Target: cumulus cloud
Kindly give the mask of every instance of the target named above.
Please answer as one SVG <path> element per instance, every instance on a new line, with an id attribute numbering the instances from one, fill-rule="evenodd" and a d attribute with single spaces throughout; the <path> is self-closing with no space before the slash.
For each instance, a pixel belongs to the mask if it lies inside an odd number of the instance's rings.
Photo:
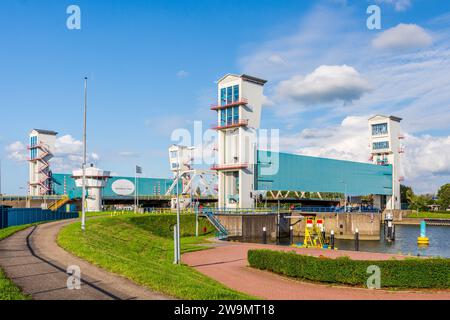
<path id="1" fill-rule="evenodd" d="M 377 49 L 386 50 L 411 50 L 423 48 L 430 46 L 433 42 L 432 36 L 425 30 L 421 27 L 415 24 L 398 24 L 398 25 L 383 32 L 377 35 L 372 42 L 373 47 Z"/>
<path id="2" fill-rule="evenodd" d="M 62 172 L 68 172 L 81 167 L 83 160 L 83 145 L 81 141 L 74 138 L 70 135 L 63 135 L 65 136 L 58 137 L 55 142 L 54 156 L 51 160 L 51 166 L 53 171 Z M 26 145 L 19 140 L 8 145 L 6 149 L 9 159 L 20 162 L 28 160 L 28 153 Z M 99 161 L 101 156 L 94 152 L 89 154 L 88 155 L 88 162 Z"/>
<path id="3" fill-rule="evenodd" d="M 291 137 L 282 137 L 280 141 L 283 150 L 305 155 L 363 162 L 367 162 L 370 154 L 369 136 L 367 120 L 370 116 L 348 116 L 340 124 L 314 129 L 308 128 Z M 450 136 L 443 136 L 435 137 L 428 135 L 417 135 L 405 133 L 405 139 L 402 143 L 406 151 L 402 156 L 402 167 L 401 174 L 405 176 L 405 183 L 414 186 L 416 192 L 425 193 L 434 193 L 442 183 L 450 181 Z"/>
<path id="4" fill-rule="evenodd" d="M 273 54 L 268 57 L 268 62 L 272 63 L 273 64 L 282 64 L 280 65 L 286 64 L 286 61 L 278 54 Z"/>
<path id="5" fill-rule="evenodd" d="M 411 0 L 377 0 L 377 3 L 384 3 L 388 4 L 393 5 L 396 11 L 404 11 L 408 9 L 411 5 Z"/>
<path id="6" fill-rule="evenodd" d="M 286 97 L 305 104 L 311 104 L 328 103 L 337 101 L 350 102 L 357 100 L 365 93 L 372 90 L 367 80 L 362 77 L 357 70 L 350 66 L 345 65 L 339 66 L 334 66 L 322 65 L 306 76 L 296 75 L 287 80 L 281 81 L 276 89 L 278 97 L 284 98 Z"/>
<path id="7" fill-rule="evenodd" d="M 181 70 L 177 72 L 176 76 L 179 78 L 184 78 L 190 75 L 189 74 L 188 72 L 184 70 Z"/>
<path id="8" fill-rule="evenodd" d="M 22 161 L 26 161 L 27 159 L 27 149 L 25 145 L 21 142 L 20 141 L 16 141 L 6 146 L 6 150 L 8 154 L 7 157 L 12 160 L 20 162 Z"/>

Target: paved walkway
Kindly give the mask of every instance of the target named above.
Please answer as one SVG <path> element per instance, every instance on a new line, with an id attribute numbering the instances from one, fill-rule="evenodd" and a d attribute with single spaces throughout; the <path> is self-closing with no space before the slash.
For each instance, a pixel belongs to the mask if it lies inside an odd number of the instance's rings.
<path id="1" fill-rule="evenodd" d="M 0 265 L 10 279 L 26 294 L 37 300 L 117 300 L 140 299 L 150 300 L 169 299 L 171 298 L 148 290 L 124 278 L 94 266 L 68 253 L 56 244 L 56 237 L 61 228 L 73 222 L 73 220 L 66 220 L 41 225 L 21 231 L 4 240 L 0 241 Z M 68 274 L 66 272 L 67 267 L 73 265 L 80 266 L 82 282 L 80 290 L 71 290 L 67 289 Z"/>
<path id="2" fill-rule="evenodd" d="M 312 249 L 296 249 L 289 247 L 283 247 L 271 245 L 232 243 L 222 243 L 209 250 L 187 253 L 182 256 L 183 262 L 193 267 L 202 273 L 216 280 L 233 289 L 255 296 L 272 300 L 284 299 L 289 300 L 313 300 L 317 299 L 332 300 L 347 300 L 368 299 L 375 300 L 398 299 L 439 299 L 450 300 L 450 291 L 433 291 L 429 290 L 417 291 L 397 291 L 375 290 L 310 283 L 288 278 L 266 271 L 259 270 L 248 267 L 247 256 L 248 249 L 260 249 L 264 248 L 277 250 L 290 251 L 294 250 L 301 254 L 307 254 L 315 256 L 324 255 L 322 256 L 336 257 L 346 255 L 353 259 L 368 260 L 379 260 L 395 258 L 404 260 L 405 256 L 374 253 L 343 251 L 328 251 Z"/>

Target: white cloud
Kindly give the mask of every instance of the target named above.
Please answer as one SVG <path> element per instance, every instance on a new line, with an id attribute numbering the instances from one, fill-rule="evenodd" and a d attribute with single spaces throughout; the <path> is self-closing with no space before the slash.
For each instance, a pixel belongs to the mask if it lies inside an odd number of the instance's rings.
<path id="1" fill-rule="evenodd" d="M 179 78 L 184 78 L 189 76 L 189 73 L 188 72 L 184 70 L 181 70 L 177 72 L 176 76 Z"/>
<path id="2" fill-rule="evenodd" d="M 59 172 L 68 172 L 81 167 L 83 160 L 82 154 L 83 150 L 83 145 L 81 141 L 75 139 L 70 135 L 64 135 L 56 139 L 55 144 L 54 156 L 50 161 L 52 170 Z M 17 161 L 26 161 L 28 157 L 27 147 L 20 141 L 13 142 L 5 148 L 8 153 L 8 158 Z M 100 161 L 100 156 L 95 152 L 88 154 L 88 161 Z"/>
<path id="3" fill-rule="evenodd" d="M 311 73 L 305 76 L 296 75 L 285 81 L 281 81 L 277 87 L 276 91 L 279 98 L 290 98 L 295 100 L 304 104 L 316 104 L 333 102 L 337 101 L 350 102 L 357 100 L 365 93 L 372 90 L 367 80 L 362 77 L 353 67 L 345 65 L 339 66 L 330 66 L 324 65 L 319 67 Z"/>
<path id="4" fill-rule="evenodd" d="M 286 62 L 280 55 L 276 54 L 273 54 L 268 57 L 268 61 L 273 64 L 286 64 Z"/>
<path id="5" fill-rule="evenodd" d="M 52 170 L 59 172 L 70 172 L 81 167 L 83 162 L 83 142 L 74 138 L 70 135 L 64 135 L 56 139 L 55 146 L 54 157 L 51 161 Z M 87 154 L 87 162 L 96 162 L 100 161 L 100 157 L 97 153 L 93 152 Z"/>
<path id="6" fill-rule="evenodd" d="M 372 43 L 373 47 L 377 49 L 388 50 L 411 50 L 424 48 L 429 46 L 433 43 L 433 39 L 431 35 L 421 27 L 415 24 L 399 24 L 392 28 L 386 30 L 376 36 Z"/>
<path id="7" fill-rule="evenodd" d="M 293 136 L 281 138 L 281 149 L 299 154 L 345 160 L 367 162 L 370 154 L 367 120 L 370 116 L 348 116 L 339 124 L 323 128 L 305 129 Z M 404 146 L 406 151 L 402 158 L 402 173 L 406 179 L 404 184 L 413 185 L 416 192 L 425 193 L 435 193 L 439 186 L 446 182 L 450 181 L 450 136 L 435 137 L 428 135 L 421 135 L 405 134 Z"/>
<path id="8" fill-rule="evenodd" d="M 8 154 L 7 157 L 12 160 L 20 162 L 22 161 L 26 161 L 27 159 L 27 149 L 25 145 L 21 142 L 17 141 L 10 144 L 6 147 L 6 150 Z"/>
<path id="9" fill-rule="evenodd" d="M 61 155 L 80 154 L 82 153 L 83 145 L 82 141 L 80 141 L 75 139 L 70 135 L 66 135 L 59 137 L 56 139 L 55 146 L 55 155 L 57 156 Z"/>
<path id="10" fill-rule="evenodd" d="M 117 154 L 121 157 L 129 157 L 133 158 L 140 157 L 140 154 L 136 152 L 128 151 L 122 151 Z"/>
<path id="11" fill-rule="evenodd" d="M 406 10 L 412 5 L 411 0 L 377 0 L 378 3 L 386 3 L 394 6 L 395 10 L 398 11 L 404 11 Z"/>

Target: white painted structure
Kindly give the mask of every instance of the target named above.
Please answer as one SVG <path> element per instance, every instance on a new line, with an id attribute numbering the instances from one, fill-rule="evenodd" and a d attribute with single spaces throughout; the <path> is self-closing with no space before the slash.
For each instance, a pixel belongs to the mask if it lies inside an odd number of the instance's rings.
<path id="1" fill-rule="evenodd" d="M 218 80 L 218 89 L 217 104 L 210 109 L 217 111 L 217 126 L 213 127 L 218 131 L 218 162 L 212 169 L 218 171 L 218 208 L 254 208 L 253 196 L 255 192 L 255 174 L 256 130 L 260 127 L 261 113 L 263 98 L 263 86 L 268 81 L 245 75 L 239 75 L 229 74 Z"/>
<path id="2" fill-rule="evenodd" d="M 170 167 L 173 174 L 174 180 L 172 184 L 167 191 L 165 195 L 170 195 L 177 189 L 175 189 L 181 182 L 181 187 L 178 191 L 180 196 L 179 201 L 180 205 L 180 209 L 184 209 L 190 206 L 192 197 L 195 195 L 198 188 L 204 196 L 212 195 L 216 194 L 215 186 L 216 180 L 216 172 L 212 170 L 194 169 L 194 158 L 195 148 L 191 147 L 176 145 L 169 146 L 169 157 Z M 177 197 L 171 199 L 171 205 L 172 209 L 176 209 Z"/>
<path id="3" fill-rule="evenodd" d="M 404 151 L 400 140 L 404 138 L 401 132 L 400 123 L 402 119 L 394 116 L 376 115 L 369 119 L 371 158 L 374 164 L 381 165 L 392 165 L 392 196 L 387 196 L 386 201 L 386 209 L 401 209 L 400 188 L 400 184 L 403 179 L 400 175 L 401 165 L 401 155 Z M 382 208 L 382 203 L 381 196 L 377 196 L 375 200 L 375 206 Z"/>
<path id="4" fill-rule="evenodd" d="M 30 143 L 28 147 L 29 153 L 29 196 L 39 196 L 48 195 L 52 193 L 51 178 L 51 174 L 50 161 L 53 156 L 55 145 L 57 132 L 47 130 L 33 129 L 29 135 Z"/>
<path id="5" fill-rule="evenodd" d="M 86 200 L 86 212 L 97 212 L 102 211 L 102 190 L 105 186 L 108 178 L 112 177 L 111 176 L 110 172 L 99 169 L 91 165 L 91 167 L 87 167 L 85 171 L 85 182 L 87 195 Z M 82 188 L 83 178 L 83 169 L 73 170 L 73 177 L 75 181 L 77 187 Z"/>

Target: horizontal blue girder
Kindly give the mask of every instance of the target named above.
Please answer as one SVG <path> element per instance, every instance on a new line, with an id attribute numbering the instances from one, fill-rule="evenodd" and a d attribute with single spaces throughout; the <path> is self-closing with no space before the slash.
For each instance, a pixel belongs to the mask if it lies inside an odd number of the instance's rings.
<path id="1" fill-rule="evenodd" d="M 379 195 L 392 195 L 392 166 L 388 165 L 384 166 L 364 163 L 331 159 L 299 155 L 258 150 L 258 174 L 256 180 L 258 190 L 302 191 L 307 192 L 331 192 L 346 193 L 350 195 L 358 196 L 374 194 Z"/>

